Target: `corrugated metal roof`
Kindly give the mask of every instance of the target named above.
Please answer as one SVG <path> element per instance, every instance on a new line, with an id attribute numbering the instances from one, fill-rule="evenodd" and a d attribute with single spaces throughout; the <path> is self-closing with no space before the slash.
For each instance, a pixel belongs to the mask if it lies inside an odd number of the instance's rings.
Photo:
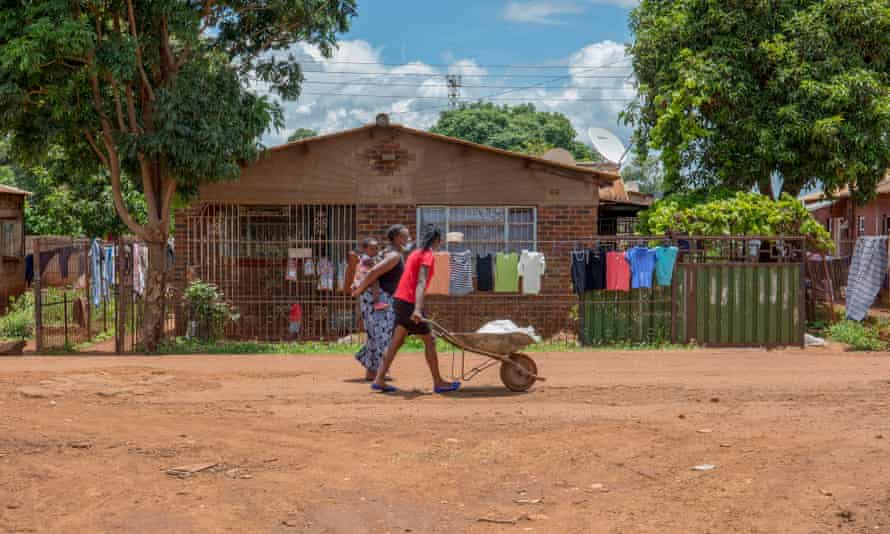
<path id="1" fill-rule="evenodd" d="M 816 211 L 823 208 L 828 207 L 832 205 L 837 201 L 834 200 L 823 200 L 815 203 L 807 204 L 806 206 L 809 211 Z"/>
<path id="2" fill-rule="evenodd" d="M 10 186 L 6 185 L 0 185 L 0 194 L 9 194 L 26 196 L 30 196 L 32 193 Z"/>
<path id="3" fill-rule="evenodd" d="M 623 179 L 619 178 L 610 184 L 600 186 L 599 191 L 599 198 L 601 202 L 610 202 L 632 204 L 642 206 L 650 206 L 654 200 L 654 195 L 627 190 Z"/>

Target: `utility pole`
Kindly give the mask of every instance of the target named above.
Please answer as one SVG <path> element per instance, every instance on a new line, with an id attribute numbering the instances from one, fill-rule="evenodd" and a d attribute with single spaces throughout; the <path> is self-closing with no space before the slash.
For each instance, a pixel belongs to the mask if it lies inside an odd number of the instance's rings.
<path id="1" fill-rule="evenodd" d="M 462 76 L 455 74 L 448 74 L 446 77 L 446 83 L 448 90 L 449 108 L 453 110 L 458 108 L 460 97 L 460 93 L 462 81 Z"/>

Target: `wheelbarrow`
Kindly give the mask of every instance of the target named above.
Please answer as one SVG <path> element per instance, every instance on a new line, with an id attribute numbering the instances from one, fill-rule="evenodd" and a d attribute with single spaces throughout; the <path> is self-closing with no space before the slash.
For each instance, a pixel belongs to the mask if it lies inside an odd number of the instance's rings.
<path id="1" fill-rule="evenodd" d="M 424 319 L 432 328 L 434 334 L 461 350 L 460 367 L 460 380 L 468 381 L 487 369 L 500 364 L 500 377 L 503 384 L 510 390 L 516 392 L 526 392 L 537 381 L 546 381 L 544 377 L 539 376 L 535 361 L 529 356 L 519 351 L 534 342 L 533 337 L 521 332 L 499 333 L 452 333 L 431 319 Z M 486 362 L 466 370 L 466 352 L 488 357 Z M 455 375 L 455 360 L 452 359 L 452 374 Z"/>

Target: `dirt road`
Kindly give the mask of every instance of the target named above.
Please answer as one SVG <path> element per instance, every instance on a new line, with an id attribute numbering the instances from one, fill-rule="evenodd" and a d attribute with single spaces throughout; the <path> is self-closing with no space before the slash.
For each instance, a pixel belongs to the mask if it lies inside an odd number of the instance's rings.
<path id="1" fill-rule="evenodd" d="M 890 532 L 890 357 L 853 355 L 826 349 L 778 351 L 693 351 L 535 354 L 541 373 L 551 379 L 524 395 L 507 394 L 494 372 L 481 376 L 458 395 L 429 395 L 428 377 L 420 355 L 406 355 L 395 363 L 396 383 L 405 393 L 390 397 L 370 394 L 351 358 L 334 356 L 94 357 L 0 359 L 0 532 L 255 532 L 259 533 L 594 532 Z M 702 463 L 716 466 L 710 471 L 691 470 Z M 509 525 L 478 520 L 516 521 Z M 187 466 L 185 474 L 167 470 Z"/>

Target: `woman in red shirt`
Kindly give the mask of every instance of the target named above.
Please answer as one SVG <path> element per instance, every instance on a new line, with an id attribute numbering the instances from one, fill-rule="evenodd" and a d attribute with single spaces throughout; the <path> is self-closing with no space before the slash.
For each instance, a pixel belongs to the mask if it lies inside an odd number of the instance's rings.
<path id="1" fill-rule="evenodd" d="M 441 231 L 430 226 L 425 233 L 420 248 L 410 254 L 395 294 L 393 304 L 396 326 L 391 340 L 378 369 L 376 378 L 371 387 L 374 391 L 393 392 L 397 389 L 386 384 L 384 380 L 394 360 L 396 354 L 403 344 L 406 337 L 410 335 L 417 335 L 424 341 L 426 360 L 433 378 L 434 392 L 441 393 L 456 391 L 460 386 L 460 382 L 447 382 L 441 377 L 435 343 L 429 324 L 424 321 L 423 312 L 425 294 L 435 273 L 434 257 L 433 252 L 439 249 L 442 239 Z"/>

